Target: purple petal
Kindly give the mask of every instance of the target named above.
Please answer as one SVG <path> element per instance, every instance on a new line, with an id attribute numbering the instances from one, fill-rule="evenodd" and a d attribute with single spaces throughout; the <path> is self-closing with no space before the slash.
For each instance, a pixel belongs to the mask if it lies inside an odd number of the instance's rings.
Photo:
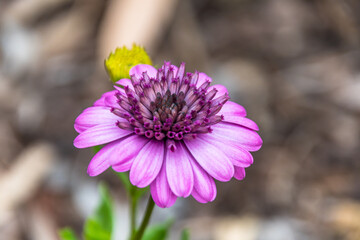
<path id="1" fill-rule="evenodd" d="M 123 138 L 112 142 L 103 147 L 94 157 L 98 159 L 97 161 L 106 161 L 110 165 L 112 165 L 114 170 L 120 172 L 126 171 L 130 170 L 130 168 L 136 156 L 141 149 L 148 141 L 148 139 L 141 137 L 137 135 L 133 135 L 126 138 Z"/>
<path id="2" fill-rule="evenodd" d="M 119 108 L 118 99 L 115 95 L 115 94 L 111 96 L 107 96 L 104 98 L 104 102 L 105 106 Z"/>
<path id="3" fill-rule="evenodd" d="M 233 165 L 225 154 L 219 149 L 205 141 L 200 138 L 193 140 L 184 140 L 185 143 L 192 155 L 204 170 L 210 175 L 216 179 L 224 182 L 228 181 L 232 178 L 234 173 L 234 169 Z"/>
<path id="4" fill-rule="evenodd" d="M 79 133 L 80 133 L 88 129 L 89 127 L 84 126 L 80 125 L 79 125 L 75 123 L 74 125 L 74 129 Z"/>
<path id="5" fill-rule="evenodd" d="M 129 161 L 128 161 L 118 165 L 113 165 L 112 167 L 114 171 L 119 172 L 126 172 L 130 170 L 133 163 L 133 160 Z"/>
<path id="6" fill-rule="evenodd" d="M 212 177 L 203 170 L 195 160 L 191 157 L 190 160 L 192 166 L 194 177 L 194 185 L 192 193 L 191 193 L 194 198 L 199 202 L 204 203 L 213 201 L 215 199 L 217 192 L 216 186 L 215 182 Z"/>
<path id="7" fill-rule="evenodd" d="M 222 107 L 218 114 L 220 115 L 229 116 L 236 116 L 245 117 L 246 115 L 246 111 L 244 107 L 234 102 L 228 101 L 222 106 Z"/>
<path id="8" fill-rule="evenodd" d="M 208 92 L 215 88 L 217 91 L 216 95 L 213 97 L 215 98 L 219 97 L 225 94 L 229 94 L 228 91 L 226 87 L 222 85 L 216 84 L 217 85 L 213 85 L 208 88 L 207 92 Z"/>
<path id="9" fill-rule="evenodd" d="M 118 119 L 119 121 L 119 117 L 112 113 L 111 114 L 110 108 L 105 107 L 101 106 L 97 106 L 95 107 L 91 107 L 87 108 L 76 118 L 75 123 L 75 128 L 80 130 L 80 132 L 82 132 L 91 127 L 101 124 L 115 124 Z"/>
<path id="10" fill-rule="evenodd" d="M 245 118 L 246 114 L 245 110 L 242 106 L 237 104 L 233 102 L 227 102 L 222 108 L 218 114 L 223 115 L 224 119 L 223 121 L 226 122 L 234 123 L 257 131 L 259 130 L 259 128 L 255 122 L 247 118 Z"/>
<path id="11" fill-rule="evenodd" d="M 224 122 L 228 122 L 243 126 L 251 129 L 257 131 L 259 130 L 259 128 L 255 122 L 247 118 L 246 118 L 239 116 L 233 115 L 229 115 L 227 116 L 223 115 L 224 117 Z"/>
<path id="12" fill-rule="evenodd" d="M 109 157 L 110 164 L 113 165 L 120 165 L 124 163 L 129 161 L 133 161 L 140 151 L 149 141 L 150 140 L 142 136 L 137 135 L 133 135 L 121 141 L 121 144 L 117 145 L 117 147 L 113 149 L 113 156 Z"/>
<path id="13" fill-rule="evenodd" d="M 202 197 L 201 193 L 200 193 L 196 190 L 194 189 L 191 194 L 194 198 L 197 201 L 201 203 L 206 203 L 211 202 L 215 199 L 216 195 L 216 188 L 215 181 L 214 184 L 214 188 L 215 190 L 212 192 L 215 192 L 214 199 L 210 200 L 208 200 Z"/>
<path id="14" fill-rule="evenodd" d="M 143 72 L 147 72 L 147 75 L 151 78 L 156 78 L 157 72 L 157 71 L 153 66 L 145 64 L 138 64 L 130 69 L 130 76 L 133 75 L 134 75 L 139 79 L 143 77 Z"/>
<path id="15" fill-rule="evenodd" d="M 141 188 L 148 186 L 157 176 L 160 170 L 163 163 L 164 155 L 164 142 L 156 140 L 151 140 L 143 147 L 136 157 L 131 168 L 130 173 L 130 180 L 132 184 Z"/>
<path id="16" fill-rule="evenodd" d="M 124 87 L 128 86 L 130 89 L 134 90 L 132 83 L 130 79 L 121 79 L 115 83 Z M 119 87 L 119 86 L 114 85 L 115 88 L 119 91 L 124 92 L 124 89 Z"/>
<path id="17" fill-rule="evenodd" d="M 211 134 L 207 134 L 205 135 L 199 135 L 198 138 L 200 138 L 208 142 L 216 147 L 222 151 L 229 158 L 233 165 L 241 167 L 249 167 L 253 162 L 253 158 L 251 154 L 240 146 L 233 144 L 224 144 L 224 143 L 221 138 L 216 137 Z"/>
<path id="18" fill-rule="evenodd" d="M 167 178 L 171 189 L 174 194 L 179 197 L 188 197 L 192 191 L 194 179 L 193 178 L 193 173 L 189 158 L 190 159 L 192 157 L 184 146 L 178 142 L 176 142 L 176 149 L 174 152 L 170 150 L 167 151 L 166 160 L 166 168 Z"/>
<path id="19" fill-rule="evenodd" d="M 213 132 L 210 134 L 212 135 L 220 140 L 225 144 L 230 144 L 240 146 L 248 151 L 256 151 L 260 149 L 262 145 L 262 140 L 258 134 L 258 133 L 245 127 L 239 125 L 221 122 L 212 126 Z"/>
<path id="20" fill-rule="evenodd" d="M 92 159 L 89 164 L 88 167 L 87 172 L 89 176 L 96 176 L 100 174 L 106 170 L 110 167 L 110 164 L 108 160 L 107 162 L 106 154 L 100 153 L 102 151 L 99 151 Z"/>
<path id="21" fill-rule="evenodd" d="M 245 168 L 241 167 L 235 167 L 235 171 L 234 178 L 236 178 L 238 180 L 242 180 L 244 179 L 246 175 L 245 170 Z"/>
<path id="22" fill-rule="evenodd" d="M 124 130 L 117 127 L 114 122 L 113 124 L 99 125 L 94 126 L 88 129 L 81 133 L 75 138 L 74 142 L 74 146 L 78 148 L 85 148 L 100 145 L 111 142 L 115 140 L 119 139 L 132 133 L 131 131 Z"/>
<path id="23" fill-rule="evenodd" d="M 113 90 L 108 92 L 107 92 L 102 95 L 98 100 L 94 102 L 93 106 L 106 106 L 104 101 L 106 97 L 111 96 L 116 98 L 115 95 L 115 94 L 117 91 L 118 90 Z"/>
<path id="24" fill-rule="evenodd" d="M 105 106 L 104 99 L 104 97 L 100 97 L 99 99 L 94 102 L 93 106 Z"/>
<path id="25" fill-rule="evenodd" d="M 163 208 L 167 208 L 172 206 L 175 202 L 177 198 L 171 190 L 169 185 L 168 183 L 166 171 L 166 163 L 164 160 L 164 163 L 161 169 L 161 170 L 155 180 L 151 183 L 150 188 L 151 194 L 154 201 L 159 207 Z"/>
<path id="26" fill-rule="evenodd" d="M 211 82 L 212 80 L 209 76 L 202 72 L 200 72 L 199 75 L 198 80 L 196 86 L 197 87 L 199 87 L 208 80 L 209 81 Z"/>

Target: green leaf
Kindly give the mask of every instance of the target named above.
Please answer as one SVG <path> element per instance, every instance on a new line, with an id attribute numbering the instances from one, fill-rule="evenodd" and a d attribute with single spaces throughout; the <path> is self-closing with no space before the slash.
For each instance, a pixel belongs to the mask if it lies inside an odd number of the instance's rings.
<path id="1" fill-rule="evenodd" d="M 102 227 L 101 224 L 94 219 L 88 219 L 85 224 L 84 235 L 85 240 L 110 240 L 111 238 L 111 232 L 109 232 Z"/>
<path id="2" fill-rule="evenodd" d="M 145 232 L 143 237 L 142 240 L 163 240 L 167 239 L 168 233 L 174 221 L 172 220 L 171 220 L 166 221 L 166 222 L 148 227 Z"/>
<path id="3" fill-rule="evenodd" d="M 127 47 L 118 48 L 112 53 L 109 56 L 105 61 L 105 66 L 112 82 L 116 83 L 115 82 L 123 78 L 129 78 L 129 70 L 134 66 L 140 64 L 146 64 L 150 65 L 153 63 L 143 47 L 133 44 L 132 49 L 128 49 Z"/>
<path id="4" fill-rule="evenodd" d="M 71 228 L 65 227 L 67 228 L 64 228 L 59 231 L 59 235 L 61 240 L 78 240 L 78 239 L 75 234 L 73 230 Z"/>
<path id="5" fill-rule="evenodd" d="M 100 151 L 102 149 L 103 145 L 100 145 L 92 147 L 94 152 L 96 153 Z"/>
<path id="6" fill-rule="evenodd" d="M 99 188 L 101 199 L 100 203 L 95 212 L 91 217 L 86 220 L 84 228 L 84 236 L 85 240 L 110 240 L 113 228 L 113 206 L 111 198 L 109 191 L 104 184 L 100 184 Z"/>
<path id="7" fill-rule="evenodd" d="M 190 234 L 188 229 L 184 229 L 181 234 L 181 240 L 190 240 Z"/>

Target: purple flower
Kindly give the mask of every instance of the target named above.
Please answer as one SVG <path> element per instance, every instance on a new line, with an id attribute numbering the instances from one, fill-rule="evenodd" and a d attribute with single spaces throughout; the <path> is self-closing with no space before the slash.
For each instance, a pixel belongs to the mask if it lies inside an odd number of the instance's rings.
<path id="1" fill-rule="evenodd" d="M 233 177 L 241 181 L 245 176 L 245 168 L 250 166 L 253 162 L 253 158 L 250 152 L 259 150 L 262 144 L 256 123 L 246 117 L 246 111 L 242 106 L 230 101 L 227 89 L 221 85 L 210 86 L 211 80 L 206 74 L 198 72 L 192 73 L 185 73 L 185 63 L 181 64 L 179 68 L 167 62 L 158 70 L 149 65 L 136 65 L 130 71 L 131 79 L 122 79 L 117 82 L 114 90 L 106 93 L 90 107 L 84 110 L 75 121 L 74 127 L 79 134 L 74 141 L 75 148 L 84 148 L 106 144 L 93 158 L 88 167 L 89 176 L 95 176 L 103 172 L 111 166 L 116 171 L 121 172 L 130 171 L 129 177 L 132 184 L 141 188 L 150 185 L 151 194 L 156 204 L 161 207 L 171 207 L 178 197 L 187 197 L 191 195 L 198 201 L 202 203 L 213 201 L 216 196 L 216 187 L 214 179 L 224 182 L 228 181 Z"/>

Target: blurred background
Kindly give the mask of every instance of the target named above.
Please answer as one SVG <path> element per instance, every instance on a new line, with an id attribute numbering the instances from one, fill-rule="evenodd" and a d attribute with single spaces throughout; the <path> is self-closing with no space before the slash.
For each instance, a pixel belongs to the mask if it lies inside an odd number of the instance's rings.
<path id="1" fill-rule="evenodd" d="M 99 199 L 97 184 L 104 180 L 110 187 L 117 206 L 116 239 L 126 239 L 128 219 L 127 198 L 119 180 L 110 170 L 94 179 L 86 175 L 86 168 L 93 154 L 91 149 L 78 150 L 73 147 L 72 142 L 76 135 L 72 125 L 76 116 L 111 87 L 103 65 L 104 58 L 117 46 L 130 45 L 134 42 L 144 45 L 157 66 L 170 59 L 175 65 L 186 61 L 188 71 L 198 70 L 207 73 L 215 83 L 221 83 L 230 89 L 232 99 L 246 107 L 249 117 L 258 123 L 264 143 L 263 148 L 254 154 L 255 162 L 247 171 L 247 177 L 241 182 L 233 180 L 229 183 L 218 183 L 218 196 L 213 203 L 202 205 L 190 198 L 178 200 L 175 206 L 169 209 L 156 208 L 153 223 L 172 217 L 176 219 L 171 239 L 176 239 L 182 227 L 189 228 L 193 240 L 274 240 L 335 239 L 360 240 L 360 234 L 360 2 L 356 0 L 141 0 L 0 0 L 0 240 L 57 240 L 57 230 L 68 225 L 80 234 L 84 220 L 94 209 Z"/>

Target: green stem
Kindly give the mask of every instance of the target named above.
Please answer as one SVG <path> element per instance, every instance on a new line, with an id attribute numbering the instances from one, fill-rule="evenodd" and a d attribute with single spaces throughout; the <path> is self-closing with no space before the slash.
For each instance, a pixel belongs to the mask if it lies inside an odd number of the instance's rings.
<path id="1" fill-rule="evenodd" d="M 130 194 L 129 195 L 131 208 L 130 211 L 131 224 L 130 225 L 130 238 L 131 240 L 134 236 L 136 232 L 136 222 L 137 206 L 138 200 L 134 195 L 136 190 L 134 186 L 132 186 L 130 190 Z"/>
<path id="2" fill-rule="evenodd" d="M 134 238 L 132 239 L 135 240 L 141 240 L 147 226 L 151 217 L 155 204 L 151 196 L 152 195 L 150 195 L 147 206 L 144 217 L 141 224 L 139 229 L 136 233 Z"/>

